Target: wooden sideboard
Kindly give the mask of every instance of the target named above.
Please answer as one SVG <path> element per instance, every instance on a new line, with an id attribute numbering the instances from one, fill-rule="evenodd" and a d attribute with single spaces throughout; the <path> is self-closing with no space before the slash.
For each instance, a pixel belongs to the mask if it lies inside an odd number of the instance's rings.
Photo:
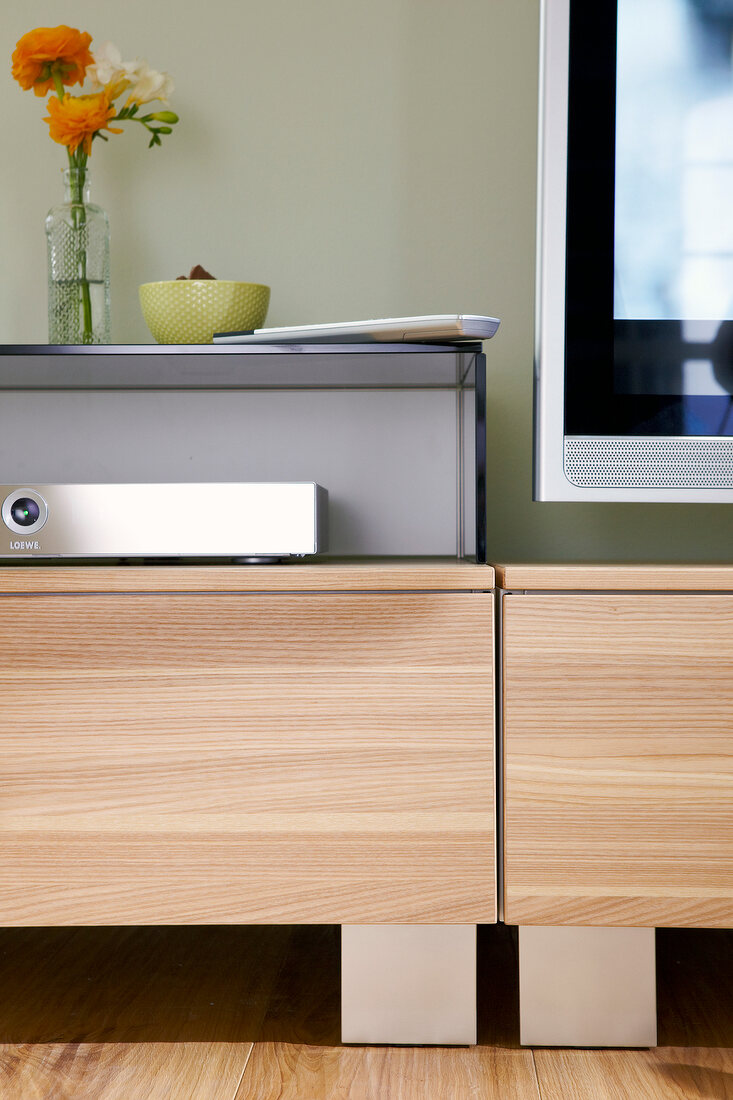
<path id="1" fill-rule="evenodd" d="M 37 566 L 0 568 L 0 641 L 4 653 L 0 718 L 0 924 L 335 923 L 344 925 L 344 1036 L 358 1042 L 472 1042 L 475 1031 L 475 925 L 497 920 L 494 735 L 494 568 L 455 561 L 386 559 L 282 566 Z M 522 1033 L 544 1043 L 642 1045 L 655 1041 L 653 927 L 664 925 L 733 926 L 733 567 L 499 566 L 502 708 L 500 755 L 504 921 L 519 925 Z M 546 975 L 566 949 L 597 977 L 586 1004 L 575 985 Z M 413 978 L 389 985 L 409 948 Z M 401 926 L 372 943 L 376 925 L 417 926 L 403 943 Z M 440 966 L 449 951 L 462 962 L 461 981 Z"/>
<path id="2" fill-rule="evenodd" d="M 460 562 L 386 562 L 371 565 L 34 567 L 0 569 L 0 642 L 3 652 L 0 721 L 0 925 L 207 923 L 474 923 L 495 921 L 493 676 L 493 569 Z"/>
<path id="3" fill-rule="evenodd" d="M 507 923 L 526 925 L 733 926 L 733 567 L 513 566 L 497 567 L 497 582 L 502 589 L 503 679 L 504 915 Z"/>

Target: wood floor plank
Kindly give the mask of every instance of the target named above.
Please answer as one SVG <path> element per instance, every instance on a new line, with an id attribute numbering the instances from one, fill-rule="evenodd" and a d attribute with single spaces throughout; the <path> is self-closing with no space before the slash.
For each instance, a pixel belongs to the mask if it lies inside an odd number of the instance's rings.
<path id="1" fill-rule="evenodd" d="M 0 929 L 0 1043 L 18 1043 L 233 1042 L 249 1042 L 257 1036 L 271 996 L 274 981 L 286 956 L 291 930 L 288 926 L 274 927 L 201 927 Z"/>
<path id="2" fill-rule="evenodd" d="M 733 1100 L 733 1050 L 726 1048 L 669 1048 L 659 1047 L 652 1050 L 631 1051 L 567 1050 L 535 1050 L 534 1055 L 542 1100 L 614 1100 L 642 1097 L 646 1100 Z"/>
<path id="3" fill-rule="evenodd" d="M 272 991 L 268 1007 L 257 1036 L 258 1044 L 265 1043 L 310 1045 L 321 1048 L 338 1046 L 340 1042 L 340 962 L 341 930 L 339 925 L 301 926 L 293 928 L 288 950 Z"/>
<path id="4" fill-rule="evenodd" d="M 733 930 L 665 929 L 657 931 L 658 1032 L 660 1046 L 652 1050 L 536 1050 L 534 1054 L 542 1100 L 616 1100 L 620 1097 L 643 1097 L 647 1100 L 733 1100 Z"/>
<path id="5" fill-rule="evenodd" d="M 0 1094 L 4 1100 L 135 1100 L 138 1096 L 150 1100 L 233 1100 L 251 1047 L 250 1043 L 106 1043 L 87 1044 L 46 1044 L 0 1046 Z"/>
<path id="6" fill-rule="evenodd" d="M 540 1100 L 530 1052 L 492 1048 L 381 1047 L 320 1047 L 281 1043 L 256 1043 L 236 1100 L 304 1100 L 327 1100 L 332 1097 L 348 1097 L 352 1100 L 433 1100 L 437 1097 L 449 1097 L 453 1100 L 508 1100 Z"/>
<path id="7" fill-rule="evenodd" d="M 339 1039 L 340 977 L 340 929 L 336 926 L 274 927 L 0 929 L 0 1097 L 4 1100 L 191 1100 L 370 1100 L 477 1100 L 733 1100 L 733 931 L 667 929 L 658 933 L 659 1042 L 654 1051 L 518 1049 L 515 930 L 501 926 L 478 928 L 479 1045 L 467 1048 L 341 1046 Z"/>
<path id="8" fill-rule="evenodd" d="M 518 953 L 518 928 L 504 925 L 485 925 L 478 927 L 477 946 L 477 1031 L 479 1046 L 520 1048 L 519 1016 Z"/>
<path id="9" fill-rule="evenodd" d="M 290 928 L 128 928 L 0 929 L 0 1094 L 3 1100 L 211 1100 L 233 1100 L 270 999 L 273 983 L 285 957 Z"/>
<path id="10" fill-rule="evenodd" d="M 666 1047 L 733 1047 L 733 929 L 659 929 L 656 935 L 658 999 L 658 1042 Z"/>
<path id="11" fill-rule="evenodd" d="M 485 925 L 479 929 L 479 1046 L 463 1048 L 341 1046 L 340 1041 L 340 997 L 339 928 L 325 926 L 296 929 L 257 1042 L 254 1046 L 236 1100 L 320 1100 L 340 1096 L 356 1100 L 426 1100 L 438 1097 L 470 1100 L 539 1100 L 531 1051 L 509 1048 L 518 1046 L 515 967 L 516 947 L 513 930 Z"/>

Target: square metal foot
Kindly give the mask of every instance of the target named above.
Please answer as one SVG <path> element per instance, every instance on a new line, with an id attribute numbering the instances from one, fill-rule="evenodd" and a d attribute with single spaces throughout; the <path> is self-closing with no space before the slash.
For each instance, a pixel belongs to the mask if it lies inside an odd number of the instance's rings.
<path id="1" fill-rule="evenodd" d="M 349 925 L 342 927 L 342 1039 L 343 1043 L 467 1045 L 476 1044 L 476 925 Z"/>
<path id="2" fill-rule="evenodd" d="M 548 927 L 522 926 L 519 930 L 520 1006 L 520 1042 L 528 1046 L 608 1047 L 647 1047 L 657 1045 L 656 1007 L 655 931 L 647 928 Z"/>

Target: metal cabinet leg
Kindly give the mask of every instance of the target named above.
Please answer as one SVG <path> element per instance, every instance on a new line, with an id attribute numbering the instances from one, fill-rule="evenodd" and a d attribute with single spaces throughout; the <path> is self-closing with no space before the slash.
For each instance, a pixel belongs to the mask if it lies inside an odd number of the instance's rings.
<path id="1" fill-rule="evenodd" d="M 519 927 L 520 1011 L 520 1042 L 529 1046 L 613 1047 L 646 1047 L 656 1045 L 655 929 L 644 928 L 548 927 Z"/>
<path id="2" fill-rule="evenodd" d="M 476 925 L 349 925 L 342 927 L 342 1041 L 346 1043 L 467 1045 L 476 1043 Z"/>

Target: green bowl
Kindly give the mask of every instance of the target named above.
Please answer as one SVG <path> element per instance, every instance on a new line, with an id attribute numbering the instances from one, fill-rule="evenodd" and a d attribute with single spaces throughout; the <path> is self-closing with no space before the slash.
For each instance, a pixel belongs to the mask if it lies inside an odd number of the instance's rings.
<path id="1" fill-rule="evenodd" d="M 214 332 L 243 331 L 263 327 L 270 299 L 270 287 L 259 284 L 215 279 L 192 280 L 184 279 L 141 284 L 139 288 L 140 304 L 145 321 L 156 341 L 162 344 L 190 343 L 194 344 L 211 343 Z"/>

